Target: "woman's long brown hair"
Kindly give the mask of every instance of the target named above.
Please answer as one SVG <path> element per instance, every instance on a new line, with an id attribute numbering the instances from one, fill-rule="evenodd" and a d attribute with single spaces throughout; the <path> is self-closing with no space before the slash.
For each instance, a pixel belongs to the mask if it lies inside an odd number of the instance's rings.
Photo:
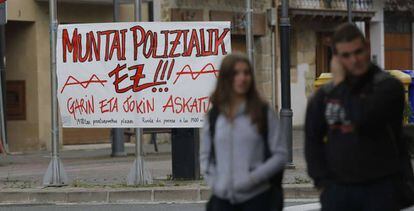
<path id="1" fill-rule="evenodd" d="M 267 104 L 261 97 L 257 90 L 254 78 L 253 69 L 252 65 L 247 57 L 241 54 L 230 54 L 225 57 L 221 63 L 219 75 L 216 87 L 211 97 L 211 102 L 219 111 L 227 116 L 229 116 L 228 110 L 224 108 L 231 106 L 230 105 L 234 91 L 233 90 L 233 83 L 235 75 L 235 65 L 240 62 L 247 64 L 249 69 L 249 73 L 252 79 L 250 87 L 246 94 L 246 113 L 250 116 L 253 123 L 257 124 L 259 132 L 264 130 L 262 123 L 265 118 L 267 122 L 267 116 L 263 116 L 262 108 Z"/>

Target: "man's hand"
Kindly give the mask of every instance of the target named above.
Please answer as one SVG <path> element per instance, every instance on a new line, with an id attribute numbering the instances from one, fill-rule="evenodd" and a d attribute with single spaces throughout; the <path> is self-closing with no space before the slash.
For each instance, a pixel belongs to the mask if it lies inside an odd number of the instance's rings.
<path id="1" fill-rule="evenodd" d="M 333 81 L 334 85 L 337 85 L 341 83 L 345 78 L 345 72 L 343 67 L 339 62 L 337 57 L 335 56 L 334 56 L 331 61 L 331 74 L 332 72 Z"/>

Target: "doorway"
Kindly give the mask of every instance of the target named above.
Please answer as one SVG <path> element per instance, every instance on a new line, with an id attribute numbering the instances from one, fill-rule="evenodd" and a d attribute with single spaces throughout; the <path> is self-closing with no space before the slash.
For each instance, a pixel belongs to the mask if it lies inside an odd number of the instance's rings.
<path id="1" fill-rule="evenodd" d="M 333 54 L 332 47 L 332 40 L 333 32 L 319 32 L 317 35 L 316 59 L 316 78 L 318 78 L 322 73 L 326 73 L 330 72 L 330 62 L 332 58 Z"/>
<path id="2" fill-rule="evenodd" d="M 384 43 L 385 47 L 385 70 L 402 70 L 413 69 L 413 65 L 412 58 L 413 54 L 412 49 L 412 28 L 411 21 L 406 17 L 402 17 L 392 13 L 386 13 L 384 25 L 385 25 L 384 31 L 385 31 Z"/>

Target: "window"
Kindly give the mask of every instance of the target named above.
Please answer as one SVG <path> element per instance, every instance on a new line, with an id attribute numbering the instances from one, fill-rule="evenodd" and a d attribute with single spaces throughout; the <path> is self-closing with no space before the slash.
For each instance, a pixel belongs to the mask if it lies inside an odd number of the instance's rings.
<path id="1" fill-rule="evenodd" d="M 15 81 L 8 81 L 6 82 L 6 86 L 7 94 L 6 92 L 7 102 L 6 107 L 7 119 L 10 120 L 26 120 L 26 113 L 25 92 L 25 81 L 21 80 L 17 80 Z"/>

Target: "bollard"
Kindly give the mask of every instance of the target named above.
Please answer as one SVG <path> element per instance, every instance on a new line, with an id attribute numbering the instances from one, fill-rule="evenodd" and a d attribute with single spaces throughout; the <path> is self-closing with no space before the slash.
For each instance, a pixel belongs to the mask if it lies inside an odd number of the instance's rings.
<path id="1" fill-rule="evenodd" d="M 200 179 L 199 154 L 199 129 L 191 128 L 179 128 L 175 129 L 172 129 L 172 175 L 173 179 L 178 179 L 195 180 Z"/>

